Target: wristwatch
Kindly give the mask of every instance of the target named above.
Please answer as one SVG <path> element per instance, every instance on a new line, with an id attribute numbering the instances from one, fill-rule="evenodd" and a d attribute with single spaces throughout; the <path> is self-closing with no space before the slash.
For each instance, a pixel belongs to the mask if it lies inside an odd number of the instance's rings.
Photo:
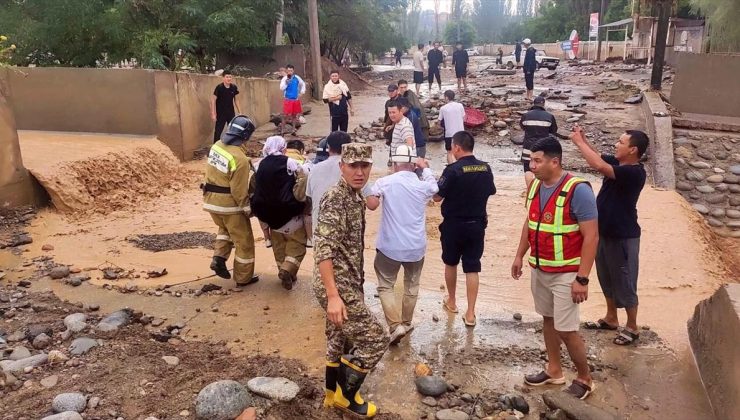
<path id="1" fill-rule="evenodd" d="M 582 277 L 577 275 L 575 280 L 580 284 L 584 286 L 588 285 L 589 281 L 589 278 L 587 277 Z"/>

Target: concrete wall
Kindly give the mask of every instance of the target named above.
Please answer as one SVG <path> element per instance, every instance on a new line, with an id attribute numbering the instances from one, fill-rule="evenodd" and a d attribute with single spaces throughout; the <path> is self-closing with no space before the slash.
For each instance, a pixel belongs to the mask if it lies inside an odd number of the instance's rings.
<path id="1" fill-rule="evenodd" d="M 256 77 L 261 77 L 268 73 L 277 71 L 281 67 L 290 64 L 295 66 L 296 73 L 303 77 L 306 73 L 306 53 L 303 44 L 295 44 L 293 45 L 283 45 L 270 47 L 249 49 L 244 54 L 236 55 L 229 55 L 225 54 L 217 56 L 217 68 L 224 68 L 237 65 L 245 67 L 246 74 Z"/>
<path id="2" fill-rule="evenodd" d="M 14 68 L 5 73 L 10 92 L 9 101 L 18 129 L 127 134 L 154 134 L 181 159 L 191 159 L 194 151 L 212 143 L 213 124 L 210 117 L 210 102 L 215 86 L 222 81 L 222 77 L 194 74 L 144 70 L 48 68 Z M 253 78 L 234 78 L 241 93 L 236 97 L 240 111 L 248 115 L 259 125 L 267 123 L 271 113 L 280 113 L 282 104 L 278 81 Z M 4 124 L 0 129 L 7 129 L 8 124 Z"/>
<path id="3" fill-rule="evenodd" d="M 671 104 L 681 112 L 705 114 L 734 117 L 740 117 L 740 97 L 736 88 L 738 86 L 737 81 L 740 74 L 740 56 L 736 56 L 713 54 L 698 54 L 679 52 L 676 56 L 676 75 L 671 94 Z"/>
<path id="4" fill-rule="evenodd" d="M 650 159 L 650 163 L 653 169 L 653 178 L 655 186 L 671 190 L 676 189 L 676 179 L 674 163 L 673 144 L 673 131 L 671 118 L 665 105 L 662 99 L 658 93 L 649 91 L 643 92 L 644 99 L 641 105 L 644 116 L 646 121 L 647 131 L 650 141 L 648 152 Z M 653 115 L 657 112 L 667 116 L 660 117 Z"/>
<path id="5" fill-rule="evenodd" d="M 698 368 L 713 409 L 715 418 L 720 419 L 740 419 L 740 352 L 737 347 L 740 342 L 740 284 L 728 284 L 717 290 L 714 295 L 698 304 L 692 317 L 688 323 L 689 338 Z"/>
<path id="6" fill-rule="evenodd" d="M 10 102 L 9 92 L 8 73 L 12 70 L 0 68 L 0 209 L 20 206 L 30 204 L 36 204 L 37 198 L 33 181 L 23 166 L 18 139 L 14 114 Z"/>
<path id="7" fill-rule="evenodd" d="M 610 35 L 610 40 L 608 47 L 605 40 L 602 43 L 602 60 L 608 57 L 622 58 L 624 50 L 624 40 L 615 40 L 618 36 L 614 34 Z M 498 47 L 502 48 L 505 56 L 514 51 L 515 46 L 512 44 L 487 44 L 475 46 L 481 55 L 489 55 L 494 56 L 498 54 Z M 547 55 L 560 58 L 564 60 L 568 59 L 566 53 L 562 51 L 560 43 L 550 43 L 536 44 L 535 42 L 534 47 L 539 51 L 544 51 Z M 586 59 L 589 55 L 589 49 L 591 49 L 590 56 L 594 61 L 596 57 L 597 42 L 593 41 L 591 46 L 588 41 L 581 41 L 577 59 Z M 628 49 L 630 44 L 628 41 Z"/>

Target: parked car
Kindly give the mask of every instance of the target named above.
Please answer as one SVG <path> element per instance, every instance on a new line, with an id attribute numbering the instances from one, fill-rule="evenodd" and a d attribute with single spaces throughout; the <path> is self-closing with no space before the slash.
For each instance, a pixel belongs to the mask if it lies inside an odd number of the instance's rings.
<path id="1" fill-rule="evenodd" d="M 480 55 L 480 54 L 477 49 L 473 48 L 468 48 L 466 50 L 469 56 L 476 56 Z"/>
<path id="2" fill-rule="evenodd" d="M 536 55 L 537 69 L 544 67 L 550 70 L 555 70 L 559 64 L 560 59 L 555 57 L 548 56 L 542 51 L 536 51 Z M 507 68 L 512 69 L 515 67 L 521 67 L 524 60 L 525 52 L 523 50 L 520 58 L 521 62 L 517 65 L 514 52 L 507 56 L 504 56 L 502 60 L 503 63 Z"/>

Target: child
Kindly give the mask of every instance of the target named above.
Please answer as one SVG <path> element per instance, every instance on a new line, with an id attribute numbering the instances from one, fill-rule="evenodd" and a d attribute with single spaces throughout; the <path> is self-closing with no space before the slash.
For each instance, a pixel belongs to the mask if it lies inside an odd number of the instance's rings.
<path id="1" fill-rule="evenodd" d="M 285 154 L 288 157 L 297 161 L 305 174 L 307 175 L 310 171 L 313 165 L 304 155 L 305 149 L 304 143 L 300 140 L 292 140 L 287 143 Z M 312 235 L 312 224 L 311 211 L 312 207 L 310 199 L 307 198 L 303 217 L 304 227 L 306 231 L 307 239 L 306 248 L 313 248 Z"/>

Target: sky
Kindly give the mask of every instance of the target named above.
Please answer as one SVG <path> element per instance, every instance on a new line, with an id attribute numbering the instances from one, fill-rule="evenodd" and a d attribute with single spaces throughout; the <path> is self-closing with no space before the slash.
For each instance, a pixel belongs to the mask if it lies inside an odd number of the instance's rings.
<path id="1" fill-rule="evenodd" d="M 434 0 L 421 0 L 421 4 L 422 10 L 434 10 Z M 449 13 L 451 5 L 451 0 L 440 0 L 440 11 L 445 11 Z M 465 0 L 466 3 L 473 3 L 469 0 Z"/>

